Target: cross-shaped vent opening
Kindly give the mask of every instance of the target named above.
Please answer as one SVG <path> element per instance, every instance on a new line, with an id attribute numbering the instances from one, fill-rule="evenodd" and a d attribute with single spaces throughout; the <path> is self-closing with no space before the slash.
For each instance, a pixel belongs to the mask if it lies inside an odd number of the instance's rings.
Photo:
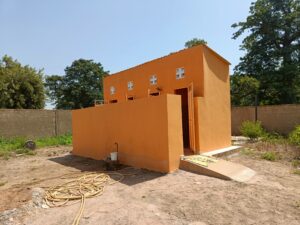
<path id="1" fill-rule="evenodd" d="M 128 89 L 129 90 L 133 90 L 134 85 L 133 82 L 134 81 L 130 81 L 127 83 Z"/>
<path id="2" fill-rule="evenodd" d="M 150 85 L 156 85 L 157 83 L 157 76 L 156 75 L 152 75 L 150 78 Z"/>
<path id="3" fill-rule="evenodd" d="M 114 95 L 116 90 L 114 86 L 111 86 L 110 89 L 110 94 L 113 95 Z"/>
<path id="4" fill-rule="evenodd" d="M 185 74 L 185 72 L 184 68 L 177 68 L 176 71 L 176 79 L 180 79 L 184 78 Z"/>

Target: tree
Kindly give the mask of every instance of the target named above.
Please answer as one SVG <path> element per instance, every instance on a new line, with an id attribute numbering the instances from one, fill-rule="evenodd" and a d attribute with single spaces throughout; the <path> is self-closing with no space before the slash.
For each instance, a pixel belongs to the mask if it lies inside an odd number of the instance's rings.
<path id="1" fill-rule="evenodd" d="M 190 40 L 185 43 L 185 48 L 189 48 L 199 45 L 203 45 L 201 44 L 207 45 L 207 42 L 203 39 L 194 38 Z"/>
<path id="2" fill-rule="evenodd" d="M 245 51 L 245 55 L 240 59 L 240 63 L 234 69 L 236 74 L 250 74 L 260 82 L 259 98 L 262 104 L 300 103 L 300 15 L 300 0 L 258 0 L 250 5 L 250 13 L 245 22 L 239 22 L 231 26 L 238 29 L 233 35 L 233 39 L 236 39 L 246 32 L 250 34 L 244 38 L 240 49 Z"/>
<path id="3" fill-rule="evenodd" d="M 96 63 L 91 60 L 80 59 L 74 61 L 71 66 L 65 68 L 65 76 L 52 75 L 46 78 L 46 82 L 47 94 L 52 101 L 56 104 L 56 108 L 61 109 L 75 109 L 87 107 L 94 105 L 94 100 L 99 100 L 103 99 L 103 86 L 102 81 L 104 76 L 107 74 L 100 63 Z"/>
<path id="4" fill-rule="evenodd" d="M 239 75 L 232 75 L 231 77 L 230 75 L 231 91 L 231 104 L 234 106 L 241 106 L 254 105 L 255 101 L 255 97 L 258 93 L 259 87 L 260 85 L 258 80 L 252 77 L 244 75 L 243 76 Z"/>
<path id="5" fill-rule="evenodd" d="M 23 67 L 17 60 L 13 60 L 10 56 L 4 55 L 0 61 L 0 108 L 8 108 L 13 109 L 17 108 L 34 109 L 39 109 L 44 107 L 45 99 L 43 81 L 43 75 L 42 70 L 37 70 L 27 65 Z"/>

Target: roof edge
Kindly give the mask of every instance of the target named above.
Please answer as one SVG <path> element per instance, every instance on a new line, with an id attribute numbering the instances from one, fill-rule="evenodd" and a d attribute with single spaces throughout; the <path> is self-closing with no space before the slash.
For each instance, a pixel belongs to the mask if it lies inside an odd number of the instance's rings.
<path id="1" fill-rule="evenodd" d="M 111 74 L 110 73 L 108 77 L 111 76 L 121 73 L 125 71 L 133 69 L 144 65 L 155 61 L 160 60 L 174 54 L 177 54 L 184 51 L 188 51 L 189 49 L 194 48 L 204 47 L 213 53 L 213 54 L 224 62 L 230 65 L 232 64 L 224 58 L 212 49 L 206 45 L 204 44 L 199 44 L 201 45 L 197 45 L 190 48 L 186 48 L 179 50 L 175 52 L 172 52 L 168 54 L 161 57 L 156 58 L 145 62 L 131 67 L 123 70 L 121 70 L 117 72 Z"/>
<path id="2" fill-rule="evenodd" d="M 215 56 L 224 62 L 230 65 L 231 65 L 231 63 L 215 51 L 211 48 L 206 45 L 201 45 L 204 47 L 214 54 Z"/>

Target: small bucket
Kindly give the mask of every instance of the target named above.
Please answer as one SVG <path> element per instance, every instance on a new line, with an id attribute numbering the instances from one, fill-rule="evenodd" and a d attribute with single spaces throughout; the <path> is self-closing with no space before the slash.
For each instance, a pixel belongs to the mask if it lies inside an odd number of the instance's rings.
<path id="1" fill-rule="evenodd" d="M 111 152 L 110 154 L 112 162 L 113 161 L 117 161 L 117 158 L 118 152 Z"/>

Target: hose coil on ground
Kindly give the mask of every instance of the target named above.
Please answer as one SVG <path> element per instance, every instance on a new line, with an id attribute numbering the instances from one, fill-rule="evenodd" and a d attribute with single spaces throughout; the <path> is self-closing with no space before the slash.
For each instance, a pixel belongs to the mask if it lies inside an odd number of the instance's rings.
<path id="1" fill-rule="evenodd" d="M 90 198 L 102 195 L 105 186 L 121 181 L 124 177 L 124 175 L 120 173 L 116 172 L 108 172 L 110 173 L 102 172 L 86 173 L 78 177 L 72 178 L 65 178 L 70 180 L 60 185 L 54 186 L 47 189 L 44 197 L 45 201 L 49 207 L 57 207 L 66 205 L 70 201 L 74 200 L 81 201 L 80 208 L 74 220 L 72 225 L 78 225 L 83 213 L 86 198 Z M 110 175 L 117 177 L 112 179 Z"/>

